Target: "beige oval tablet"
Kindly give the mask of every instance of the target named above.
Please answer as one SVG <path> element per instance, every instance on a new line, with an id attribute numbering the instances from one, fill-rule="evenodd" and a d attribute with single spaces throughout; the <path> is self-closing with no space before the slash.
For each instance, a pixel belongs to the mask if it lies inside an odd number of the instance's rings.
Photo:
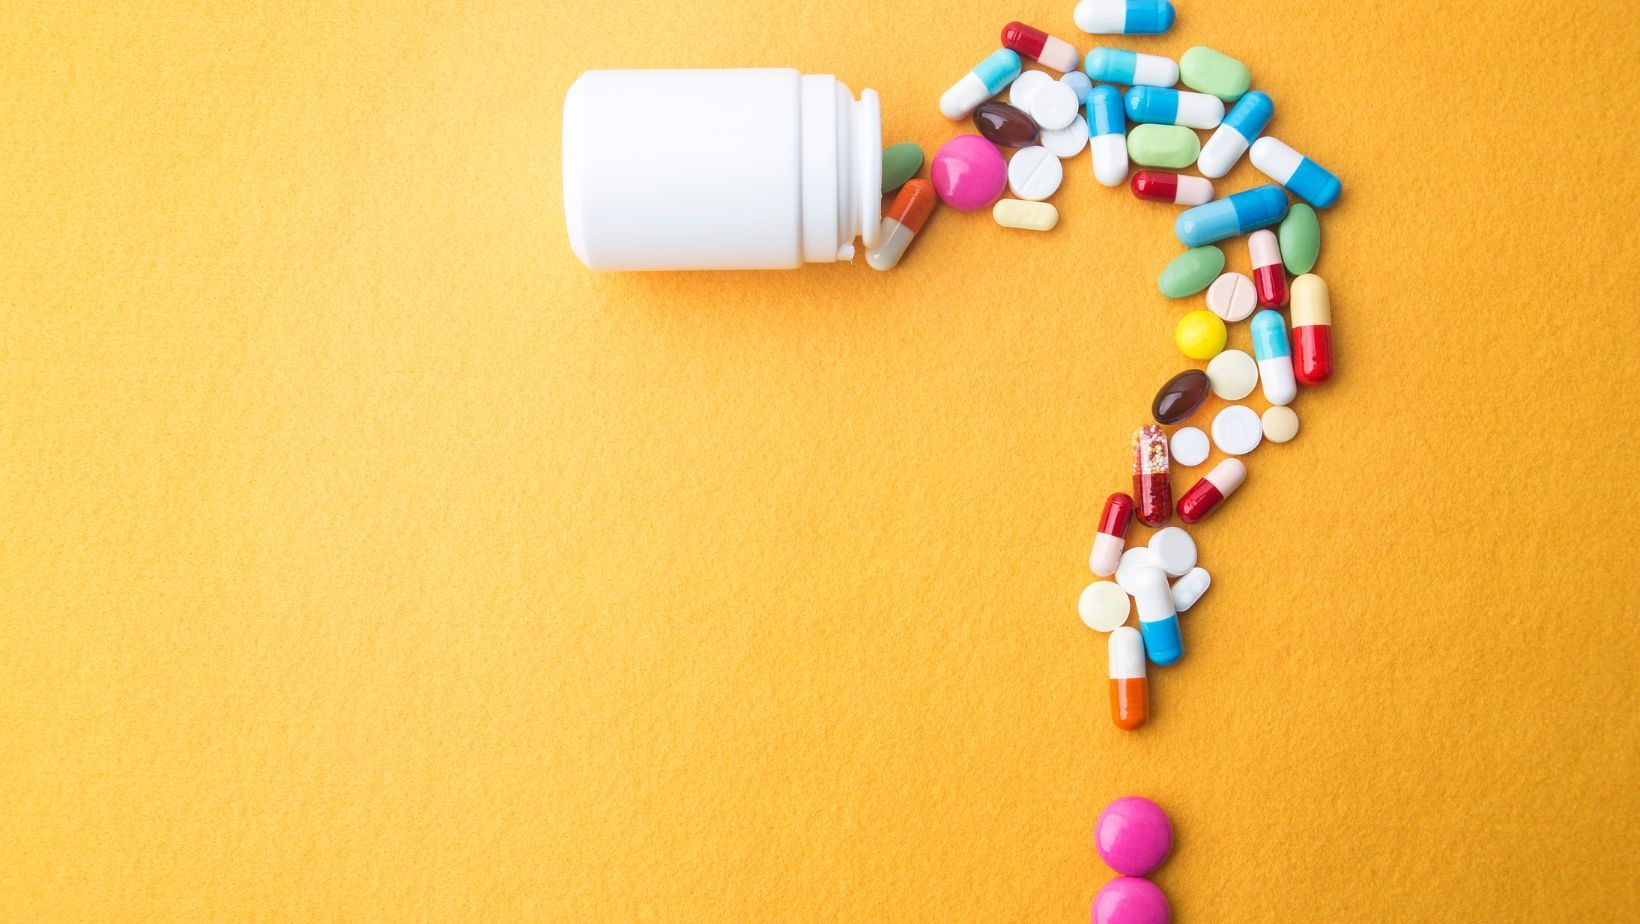
<path id="1" fill-rule="evenodd" d="M 1041 231 L 1049 231 L 1057 225 L 1058 215 L 1056 207 L 1049 203 L 1006 198 L 997 202 L 993 208 L 993 219 L 1003 227 Z"/>

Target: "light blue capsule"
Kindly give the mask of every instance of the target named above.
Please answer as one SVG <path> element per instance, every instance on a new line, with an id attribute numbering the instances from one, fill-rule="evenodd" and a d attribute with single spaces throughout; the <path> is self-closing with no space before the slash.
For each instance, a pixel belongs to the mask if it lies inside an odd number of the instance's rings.
<path id="1" fill-rule="evenodd" d="M 1151 621 L 1140 620 L 1138 624 L 1148 659 L 1154 664 L 1166 666 L 1177 662 L 1182 654 L 1182 638 L 1177 617 L 1173 614 L 1163 619 Z"/>
<path id="2" fill-rule="evenodd" d="M 1174 123 L 1178 111 L 1179 95 L 1177 91 L 1169 89 L 1143 86 L 1135 86 L 1128 90 L 1124 97 L 1125 113 L 1132 122 L 1170 125 Z"/>
<path id="3" fill-rule="evenodd" d="M 1175 229 L 1177 239 L 1187 247 L 1203 246 L 1278 223 L 1286 215 L 1288 204 L 1286 195 L 1278 185 L 1264 185 L 1186 210 L 1176 218 Z"/>
<path id="4" fill-rule="evenodd" d="M 998 49 L 973 68 L 972 73 L 978 77 L 993 95 L 998 93 L 1020 74 L 1022 65 L 1020 57 L 1015 51 L 1008 49 Z"/>
<path id="5" fill-rule="evenodd" d="M 1092 138 L 1104 135 L 1125 135 L 1126 131 L 1122 96 L 1115 88 L 1105 85 L 1095 87 L 1089 94 L 1086 103 L 1086 117 Z"/>
<path id="6" fill-rule="evenodd" d="M 1336 176 L 1306 156 L 1301 154 L 1278 139 L 1267 136 L 1252 144 L 1250 157 L 1255 167 L 1317 208 L 1325 208 L 1335 203 L 1341 193 L 1341 183 Z"/>
<path id="7" fill-rule="evenodd" d="M 1081 30 L 1090 34 L 1162 34 L 1171 27 L 1175 18 L 1174 8 L 1169 0 L 1080 0 L 1073 12 L 1073 19 Z"/>
<path id="8" fill-rule="evenodd" d="M 1223 120 L 1222 125 L 1237 132 L 1250 144 L 1261 134 L 1273 115 L 1273 102 L 1269 96 L 1259 91 L 1250 91 L 1241 98 Z"/>
<path id="9" fill-rule="evenodd" d="M 1260 361 L 1291 357 L 1291 348 L 1287 327 L 1280 313 L 1274 310 L 1266 309 L 1255 313 L 1249 323 L 1249 328 L 1252 339 L 1255 358 Z"/>

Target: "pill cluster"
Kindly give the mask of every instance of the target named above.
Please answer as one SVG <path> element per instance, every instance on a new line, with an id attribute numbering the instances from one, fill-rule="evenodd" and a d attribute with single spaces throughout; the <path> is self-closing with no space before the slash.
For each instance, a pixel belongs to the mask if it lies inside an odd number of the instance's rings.
<path id="1" fill-rule="evenodd" d="M 1102 886 L 1094 898 L 1091 915 L 1092 924 L 1166 924 L 1170 917 L 1170 906 L 1160 889 L 1145 877 L 1160 867 L 1170 854 L 1173 844 L 1172 826 L 1165 812 L 1151 800 L 1136 795 L 1116 799 L 1101 812 L 1095 826 L 1094 841 L 1101 859 L 1121 876 Z"/>

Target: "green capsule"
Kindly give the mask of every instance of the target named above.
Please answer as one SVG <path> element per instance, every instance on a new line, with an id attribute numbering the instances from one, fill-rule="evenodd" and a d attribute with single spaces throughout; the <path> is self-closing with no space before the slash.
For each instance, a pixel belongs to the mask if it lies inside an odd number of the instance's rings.
<path id="1" fill-rule="evenodd" d="M 1205 246 L 1187 250 L 1171 261 L 1161 274 L 1158 282 L 1160 293 L 1169 298 L 1180 298 L 1189 296 L 1205 290 L 1224 270 L 1226 259 L 1222 250 L 1215 246 Z"/>
<path id="2" fill-rule="evenodd" d="M 1250 88 L 1251 73 L 1241 61 L 1204 46 L 1195 46 L 1186 51 L 1179 61 L 1181 79 L 1184 84 L 1194 90 L 1215 96 L 1228 103 L 1236 101 Z"/>
<path id="3" fill-rule="evenodd" d="M 1320 232 L 1317 214 L 1311 206 L 1298 202 L 1292 206 L 1278 228 L 1278 241 L 1284 265 L 1291 274 L 1300 275 L 1310 272 L 1317 262 L 1320 245 Z"/>
<path id="4" fill-rule="evenodd" d="M 924 161 L 924 154 L 915 143 L 905 142 L 890 146 L 883 151 L 882 164 L 882 193 L 887 194 L 896 191 L 917 173 Z"/>
<path id="5" fill-rule="evenodd" d="M 1194 130 L 1183 126 L 1151 124 L 1139 124 L 1130 128 L 1127 137 L 1127 146 L 1130 159 L 1139 165 L 1156 167 L 1183 168 L 1193 164 L 1200 152 L 1200 139 Z"/>

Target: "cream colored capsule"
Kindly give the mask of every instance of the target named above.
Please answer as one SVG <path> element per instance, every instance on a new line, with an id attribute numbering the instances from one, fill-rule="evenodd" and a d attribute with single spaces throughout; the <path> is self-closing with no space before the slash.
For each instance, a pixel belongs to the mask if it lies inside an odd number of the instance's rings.
<path id="1" fill-rule="evenodd" d="M 1048 231 L 1056 226 L 1058 218 L 1057 209 L 1051 203 L 1008 198 L 1004 198 L 996 203 L 993 209 L 993 218 L 1002 227 L 1040 231 Z"/>

